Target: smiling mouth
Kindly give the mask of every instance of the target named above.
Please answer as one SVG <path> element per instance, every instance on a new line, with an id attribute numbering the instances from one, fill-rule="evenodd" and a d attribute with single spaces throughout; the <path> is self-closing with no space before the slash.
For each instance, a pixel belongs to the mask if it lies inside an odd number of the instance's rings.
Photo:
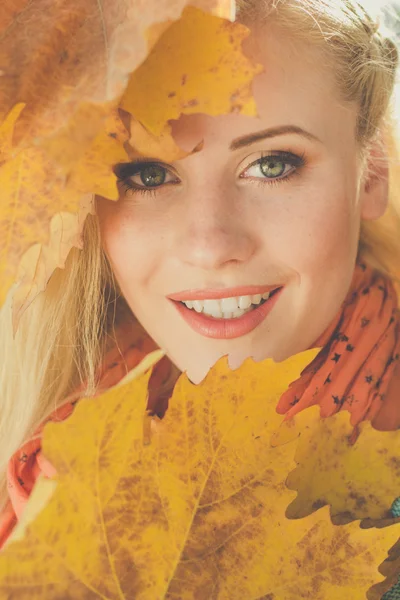
<path id="1" fill-rule="evenodd" d="M 239 297 L 239 302 L 241 298 L 247 298 L 248 307 L 241 309 L 237 304 L 237 298 L 223 298 L 220 302 L 234 300 L 235 304 L 228 302 L 222 305 L 229 310 L 229 307 L 238 309 L 230 312 L 221 311 L 215 316 L 206 313 L 203 308 L 210 309 L 213 313 L 214 302 L 218 301 L 186 301 L 170 300 L 186 323 L 196 332 L 204 337 L 218 339 L 229 339 L 238 338 L 248 334 L 260 325 L 272 311 L 276 303 L 278 302 L 284 287 L 280 287 L 269 293 L 268 298 L 262 298 L 262 295 L 256 295 L 254 304 L 251 297 Z"/>
<path id="2" fill-rule="evenodd" d="M 244 315 L 256 310 L 267 302 L 282 288 L 277 288 L 271 292 L 263 294 L 257 294 L 250 296 L 244 296 L 233 298 L 228 298 L 220 300 L 188 301 L 177 301 L 184 307 L 189 310 L 203 315 L 208 318 L 217 320 L 228 319 L 238 319 Z"/>

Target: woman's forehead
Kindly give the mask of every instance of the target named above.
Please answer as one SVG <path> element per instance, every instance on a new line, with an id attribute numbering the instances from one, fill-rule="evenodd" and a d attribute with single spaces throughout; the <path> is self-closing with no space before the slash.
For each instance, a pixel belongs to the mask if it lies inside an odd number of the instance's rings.
<path id="1" fill-rule="evenodd" d="M 295 118 L 288 118 L 287 122 L 268 119 L 268 120 L 240 115 L 224 115 L 217 117 L 212 117 L 207 115 L 200 114 L 196 115 L 183 116 L 177 121 L 172 121 L 172 132 L 175 139 L 182 149 L 189 151 L 201 143 L 205 144 L 201 147 L 219 146 L 228 152 L 233 152 L 282 135 L 296 135 L 305 140 L 313 142 L 323 143 L 321 139 L 313 132 L 298 125 Z"/>
<path id="2" fill-rule="evenodd" d="M 175 140 L 181 148 L 190 152 L 199 142 L 204 141 L 205 146 L 217 145 L 228 149 L 236 138 L 270 128 L 293 126 L 304 129 L 308 133 L 322 139 L 337 134 L 338 128 L 352 131 L 357 114 L 357 110 L 344 103 L 337 88 L 337 81 L 332 69 L 321 67 L 320 53 L 316 55 L 314 49 L 307 48 L 302 42 L 297 45 L 292 39 L 288 42 L 285 36 L 272 30 L 267 32 L 252 32 L 252 37 L 256 40 L 246 47 L 246 53 L 263 65 L 265 71 L 255 77 L 252 87 L 257 106 L 258 116 L 254 118 L 239 114 L 209 116 L 204 114 L 184 115 L 178 120 L 172 122 L 172 129 Z"/>

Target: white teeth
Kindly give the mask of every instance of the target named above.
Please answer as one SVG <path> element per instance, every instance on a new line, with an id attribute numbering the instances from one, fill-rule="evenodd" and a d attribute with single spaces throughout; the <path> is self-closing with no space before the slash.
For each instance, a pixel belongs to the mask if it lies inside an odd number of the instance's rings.
<path id="1" fill-rule="evenodd" d="M 182 302 L 190 309 L 194 309 L 196 312 L 206 314 L 215 318 L 237 318 L 253 310 L 254 305 L 259 305 L 262 300 L 267 300 L 271 294 L 267 292 L 263 294 L 258 294 L 250 296 L 244 296 L 224 298 L 220 300 L 186 301 Z"/>
<path id="2" fill-rule="evenodd" d="M 238 305 L 241 310 L 246 309 L 250 307 L 252 303 L 251 298 L 250 296 L 240 296 L 239 299 Z"/>
<path id="3" fill-rule="evenodd" d="M 203 310 L 203 303 L 204 302 L 195 300 L 194 302 L 193 300 L 193 308 L 197 311 L 195 312 L 201 313 Z"/>
<path id="4" fill-rule="evenodd" d="M 214 317 L 222 317 L 223 315 L 221 308 L 220 301 L 216 300 L 205 300 L 203 303 L 203 312 L 210 315 Z"/>
<path id="5" fill-rule="evenodd" d="M 224 313 L 228 313 L 233 312 L 238 310 L 238 301 L 236 297 L 231 297 L 229 298 L 224 298 L 220 300 L 221 304 L 221 309 Z"/>

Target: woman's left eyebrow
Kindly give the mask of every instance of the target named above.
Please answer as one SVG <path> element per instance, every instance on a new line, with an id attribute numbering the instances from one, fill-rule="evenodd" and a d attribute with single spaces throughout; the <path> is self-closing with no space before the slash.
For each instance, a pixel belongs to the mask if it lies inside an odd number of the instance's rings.
<path id="1" fill-rule="evenodd" d="M 316 141 L 322 144 L 322 141 L 316 136 L 298 126 L 292 125 L 284 125 L 249 134 L 235 139 L 230 143 L 229 149 L 233 151 L 243 147 L 248 146 L 258 141 L 279 136 L 290 134 L 296 134 L 306 138 L 312 141 Z"/>

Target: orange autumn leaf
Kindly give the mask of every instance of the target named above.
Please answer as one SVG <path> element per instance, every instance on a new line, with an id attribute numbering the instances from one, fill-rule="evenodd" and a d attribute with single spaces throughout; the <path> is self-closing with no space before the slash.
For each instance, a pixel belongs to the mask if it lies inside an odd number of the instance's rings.
<path id="1" fill-rule="evenodd" d="M 25 107 L 24 103 L 20 103 L 15 105 L 3 123 L 0 123 L 0 165 L 6 161 L 6 160 L 10 159 L 13 153 L 13 137 L 15 125 L 21 113 Z"/>
<path id="2" fill-rule="evenodd" d="M 0 6 L 0 35 L 6 30 L 9 25 L 13 23 L 15 16 L 29 4 L 31 0 L 3 0 Z"/>
<path id="3" fill-rule="evenodd" d="M 274 410 L 280 396 L 318 352 L 312 349 L 276 365 L 271 359 L 258 364 L 249 358 L 236 372 L 229 369 L 226 357 L 217 362 L 200 385 L 192 385 L 184 374 L 179 378 L 163 421 L 155 420 L 156 429 L 148 443 L 145 413 L 150 372 L 97 398 L 82 399 L 71 416 L 64 422 L 46 424 L 42 450 L 58 471 L 54 480 L 39 479 L 24 514 L 23 531 L 17 529 L 0 554 L 0 592 L 3 598 L 12 593 L 20 599 L 89 598 L 152 600 L 163 598 L 237 600 L 273 597 L 277 600 L 308 598 L 319 600 L 365 599 L 368 588 L 382 580 L 377 567 L 399 536 L 399 525 L 384 529 L 363 530 L 355 523 L 340 527 L 332 525 L 327 507 L 304 519 L 288 520 L 284 511 L 295 494 L 285 487 L 286 474 L 294 465 L 295 442 L 273 448 L 269 440 L 284 418 Z"/>
<path id="4" fill-rule="evenodd" d="M 393 502 L 400 494 L 399 484 L 400 472 L 400 431 L 385 432 L 374 429 L 369 421 L 362 422 L 359 426 L 359 435 L 355 443 L 351 443 L 351 436 L 354 428 L 350 423 L 350 413 L 346 411 L 340 412 L 328 418 L 320 419 L 320 407 L 314 406 L 301 412 L 290 421 L 284 423 L 274 437 L 274 444 L 288 443 L 298 437 L 295 459 L 297 466 L 288 476 L 287 484 L 290 489 L 297 491 L 297 496 L 287 509 L 288 518 L 299 518 L 310 514 L 322 506 L 329 504 L 332 518 L 342 517 L 347 520 L 364 519 L 383 519 L 388 516 L 388 512 Z"/>

